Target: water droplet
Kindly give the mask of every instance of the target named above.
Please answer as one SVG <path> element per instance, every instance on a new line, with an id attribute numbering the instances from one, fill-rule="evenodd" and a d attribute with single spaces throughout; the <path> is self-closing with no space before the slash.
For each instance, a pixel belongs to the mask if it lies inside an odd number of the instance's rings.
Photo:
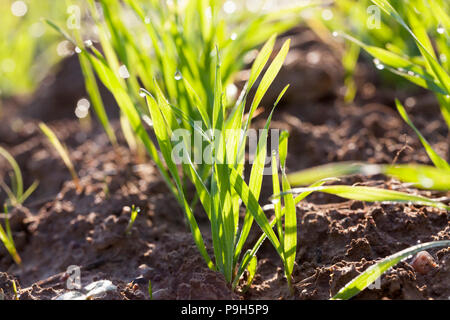
<path id="1" fill-rule="evenodd" d="M 84 98 L 80 99 L 77 103 L 77 107 L 84 109 L 89 109 L 90 107 L 90 103 L 88 99 Z"/>
<path id="2" fill-rule="evenodd" d="M 417 101 L 416 100 L 414 97 L 408 97 L 405 101 L 405 106 L 411 108 L 415 106 Z"/>
<path id="3" fill-rule="evenodd" d="M 151 20 L 149 17 L 145 17 L 144 21 L 145 23 L 146 24 L 150 24 Z"/>
<path id="4" fill-rule="evenodd" d="M 223 8 L 224 12 L 228 14 L 231 14 L 235 12 L 237 8 L 236 3 L 233 1 L 229 0 L 224 3 Z"/>
<path id="5" fill-rule="evenodd" d="M 129 71 L 128 70 L 126 66 L 125 65 L 121 65 L 119 68 L 119 76 L 122 78 L 126 79 L 130 77 Z"/>
<path id="6" fill-rule="evenodd" d="M 333 17 L 333 12 L 329 9 L 324 9 L 322 12 L 322 18 L 327 21 L 331 20 Z"/>
<path id="7" fill-rule="evenodd" d="M 91 40 L 87 39 L 89 40 L 84 41 L 84 43 L 87 47 L 91 47 L 93 44 L 92 40 Z"/>
<path id="8" fill-rule="evenodd" d="M 408 75 L 413 76 L 415 76 L 415 73 L 412 71 L 408 71 L 408 73 L 407 71 Z"/>
<path id="9" fill-rule="evenodd" d="M 238 35 L 236 34 L 238 33 L 232 33 L 230 37 L 230 39 L 234 41 L 235 40 L 236 40 Z"/>
<path id="10" fill-rule="evenodd" d="M 438 25 L 437 31 L 436 29 L 437 33 L 442 34 L 444 34 L 445 30 L 445 28 L 444 27 L 440 25 L 439 27 Z"/>
<path id="11" fill-rule="evenodd" d="M 145 98 L 146 97 L 146 93 L 144 91 L 140 91 L 139 93 L 140 97 Z"/>
<path id="12" fill-rule="evenodd" d="M 77 118 L 82 119 L 86 117 L 87 117 L 88 113 L 88 110 L 77 107 L 75 110 L 75 114 Z"/>
<path id="13" fill-rule="evenodd" d="M 374 59 L 373 61 L 375 65 L 378 70 L 382 70 L 386 67 L 377 59 Z"/>
<path id="14" fill-rule="evenodd" d="M 228 101 L 234 101 L 237 97 L 238 92 L 238 88 L 232 83 L 226 87 L 226 94 Z"/>
<path id="15" fill-rule="evenodd" d="M 28 8 L 25 2 L 23 1 L 16 1 L 12 3 L 11 7 L 11 11 L 14 16 L 21 17 L 25 15 L 27 13 L 28 9 Z"/>
<path id="16" fill-rule="evenodd" d="M 142 118 L 145 123 L 151 127 L 153 126 L 153 122 L 149 116 L 145 115 L 143 115 Z"/>
<path id="17" fill-rule="evenodd" d="M 181 73 L 182 72 L 178 71 L 176 72 L 174 77 L 176 81 L 178 81 L 182 79 L 183 78 Z"/>
<path id="18" fill-rule="evenodd" d="M 361 170 L 363 174 L 368 176 L 375 175 L 379 174 L 381 172 L 381 168 L 377 165 L 366 165 L 361 167 Z"/>
<path id="19" fill-rule="evenodd" d="M 308 52 L 307 56 L 306 54 L 306 59 L 308 63 L 315 65 L 319 63 L 321 59 L 321 55 L 319 51 L 310 51 L 312 52 Z"/>
<path id="20" fill-rule="evenodd" d="M 89 113 L 90 103 L 86 98 L 82 98 L 77 102 L 77 106 L 75 110 L 75 115 L 80 119 L 87 117 L 88 113 Z"/>
<path id="21" fill-rule="evenodd" d="M 429 189 L 433 187 L 434 183 L 435 182 L 431 179 L 427 177 L 420 177 L 419 180 L 423 187 L 427 189 Z"/>
<path id="22" fill-rule="evenodd" d="M 77 46 L 76 48 L 75 46 L 75 52 L 79 54 L 80 53 L 83 51 Z"/>
<path id="23" fill-rule="evenodd" d="M 335 31 L 333 31 L 332 34 L 333 37 L 338 37 L 339 36 L 339 32 Z"/>
<path id="24" fill-rule="evenodd" d="M 30 26 L 29 31 L 32 37 L 37 38 L 41 37 L 44 33 L 45 33 L 46 29 L 43 23 L 39 22 L 35 22 L 37 23 L 34 23 Z"/>

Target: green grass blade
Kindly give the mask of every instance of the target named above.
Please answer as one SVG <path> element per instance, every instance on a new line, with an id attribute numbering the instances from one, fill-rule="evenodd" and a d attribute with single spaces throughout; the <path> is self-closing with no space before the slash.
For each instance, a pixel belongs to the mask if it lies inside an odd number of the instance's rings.
<path id="1" fill-rule="evenodd" d="M 245 286 L 242 291 L 244 293 L 250 288 L 253 282 L 254 278 L 256 274 L 257 268 L 257 260 L 256 256 L 254 256 L 250 258 L 250 261 L 247 268 L 248 275 L 247 276 L 247 282 Z M 250 251 L 246 251 L 246 256 L 249 255 L 250 255 Z M 245 259 L 247 257 L 244 257 L 244 258 Z"/>
<path id="2" fill-rule="evenodd" d="M 267 152 L 267 145 L 268 131 L 271 120 L 273 113 L 273 109 L 267 120 L 264 128 L 259 139 L 256 154 L 253 165 L 251 170 L 249 184 L 249 188 L 257 200 L 259 200 L 263 177 L 263 174 Z M 253 223 L 253 215 L 247 210 L 238 243 L 235 250 L 234 258 L 235 262 L 236 262 L 248 237 L 251 227 Z"/>
<path id="3" fill-rule="evenodd" d="M 35 180 L 32 185 L 25 191 L 20 199 L 20 203 L 22 203 L 26 201 L 37 188 L 39 185 L 39 181 Z"/>
<path id="4" fill-rule="evenodd" d="M 371 0 L 378 6 L 390 16 L 392 17 L 406 29 L 410 34 L 415 41 L 421 53 L 426 61 L 428 66 L 433 72 L 442 85 L 445 89 L 448 95 L 450 92 L 450 75 L 446 72 L 435 58 L 434 53 L 428 50 L 430 46 L 423 42 L 425 40 L 423 31 L 419 36 L 423 38 L 421 40 L 407 24 L 403 19 L 387 0 Z"/>
<path id="5" fill-rule="evenodd" d="M 16 188 L 15 193 L 15 197 L 19 202 L 22 197 L 23 193 L 23 181 L 22 174 L 20 168 L 18 164 L 10 153 L 5 149 L 1 147 L 0 148 L 0 155 L 6 159 L 13 169 L 14 175 L 13 177 Z"/>
<path id="6" fill-rule="evenodd" d="M 16 264 L 20 265 L 21 263 L 21 259 L 15 247 L 11 232 L 9 225 L 8 210 L 6 205 L 4 206 L 6 225 L 7 231 L 4 230 L 1 224 L 0 225 L 0 240 L 4 245 L 8 252 L 11 256 L 15 262 Z"/>
<path id="7" fill-rule="evenodd" d="M 394 254 L 386 258 L 371 266 L 365 271 L 351 281 L 334 296 L 331 300 L 346 300 L 351 298 L 356 295 L 374 282 L 385 272 L 406 258 L 421 251 L 433 248 L 450 246 L 450 240 L 440 241 L 430 242 L 414 246 Z"/>
<path id="8" fill-rule="evenodd" d="M 280 199 L 274 199 L 273 203 L 275 216 L 276 226 L 277 233 L 280 240 L 280 244 L 283 245 L 282 250 L 284 254 L 284 237 L 282 219 L 282 208 Z M 280 180 L 278 172 L 279 168 L 278 163 L 276 157 L 276 152 L 277 151 L 273 150 L 272 155 L 272 184 L 273 194 L 277 194 L 281 193 L 280 184 Z"/>
<path id="9" fill-rule="evenodd" d="M 289 50 L 290 42 L 290 38 L 284 42 L 284 43 L 278 54 L 275 57 L 265 73 L 257 89 L 251 105 L 248 117 L 247 123 L 251 121 L 254 112 L 258 107 L 262 99 L 269 88 L 273 82 L 275 78 L 279 72 L 284 62 L 286 57 Z M 247 124 L 245 129 L 247 129 L 249 125 Z"/>
<path id="10" fill-rule="evenodd" d="M 379 63 L 388 67 L 387 69 L 392 72 L 407 79 L 412 82 L 427 89 L 443 94 L 447 94 L 447 89 L 440 82 L 435 80 L 433 76 L 427 72 L 420 66 L 408 59 L 394 52 L 389 51 L 385 49 L 368 45 L 345 33 L 341 33 L 344 38 L 358 45 L 375 58 L 379 60 Z"/>
<path id="11" fill-rule="evenodd" d="M 238 282 L 244 271 L 245 271 L 253 256 L 255 256 L 261 246 L 267 237 L 266 233 L 263 233 L 253 247 L 249 254 L 244 256 L 232 285 L 233 289 L 236 287 Z M 295 204 L 297 204 L 303 200 L 308 196 L 314 192 L 312 191 L 307 191 L 297 196 L 294 200 Z M 315 187 L 320 186 L 327 182 L 327 180 L 322 180 L 324 181 L 319 181 L 315 183 L 310 186 L 311 188 Z M 270 228 L 274 227 L 277 221 L 276 217 L 270 223 Z M 282 217 L 285 213 L 285 208 L 283 208 L 281 213 Z M 273 208 L 273 204 L 271 207 Z"/>
<path id="12" fill-rule="evenodd" d="M 362 163 L 344 162 L 340 163 L 334 163 L 315 167 L 290 174 L 288 178 L 291 184 L 296 186 L 307 185 L 311 183 L 317 179 L 336 178 L 344 176 L 356 174 L 373 175 L 382 173 L 404 182 L 413 183 L 417 188 L 446 191 L 450 190 L 450 172 L 447 170 L 425 165 L 408 164 L 404 165 L 378 165 Z"/>
<path id="13" fill-rule="evenodd" d="M 154 125 L 155 134 L 156 134 L 160 148 L 170 172 L 175 181 L 175 184 L 178 192 L 174 194 L 179 197 L 178 199 L 184 210 L 196 244 L 201 254 L 205 260 L 209 268 L 214 269 L 214 265 L 207 252 L 202 235 L 192 211 L 185 197 L 180 177 L 179 178 L 178 170 L 175 164 L 172 160 L 172 152 L 171 139 L 167 131 L 167 125 L 156 101 L 153 97 L 147 95 L 146 98 L 149 109 Z"/>
<path id="14" fill-rule="evenodd" d="M 248 89 L 250 90 L 253 86 L 257 79 L 261 73 L 269 58 L 273 50 L 276 38 L 276 35 L 272 35 L 269 39 L 264 45 L 258 54 L 253 64 L 248 82 Z"/>
<path id="15" fill-rule="evenodd" d="M 426 150 L 428 155 L 436 167 L 441 169 L 450 170 L 450 165 L 441 157 L 437 154 L 428 142 L 422 135 L 412 122 L 409 117 L 405 109 L 398 99 L 396 99 L 396 103 L 397 109 L 400 114 L 405 122 L 413 129 Z"/>
<path id="16" fill-rule="evenodd" d="M 450 211 L 450 206 L 444 204 L 444 203 L 421 196 L 408 194 L 402 192 L 371 187 L 356 186 L 334 185 L 332 186 L 324 186 L 312 188 L 302 188 L 292 189 L 292 192 L 296 193 L 309 191 L 322 192 L 335 195 L 346 199 L 370 202 L 383 202 L 406 203 L 411 203 L 421 205 L 434 207 Z M 275 195 L 274 198 L 281 196 L 279 195 Z"/>
<path id="17" fill-rule="evenodd" d="M 81 186 L 79 180 L 79 179 L 74 166 L 69 156 L 67 149 L 59 140 L 55 133 L 45 124 L 41 122 L 39 126 L 41 130 L 45 135 L 58 153 L 69 171 L 76 186 L 77 190 L 81 190 Z"/>
<path id="18" fill-rule="evenodd" d="M 128 236 L 129 235 L 131 234 L 131 230 L 133 226 L 139 212 L 140 212 L 140 208 L 136 208 L 134 204 L 131 209 L 131 214 L 129 222 L 125 232 Z"/>
<path id="19" fill-rule="evenodd" d="M 297 245 L 297 219 L 295 203 L 293 195 L 289 193 L 284 195 L 285 211 L 285 224 L 284 245 L 283 247 L 284 251 L 286 275 L 290 289 L 293 290 L 291 282 L 291 277 L 295 261 Z M 279 148 L 281 169 L 282 173 L 282 187 L 283 193 L 291 189 L 285 171 L 286 168 L 287 146 L 288 135 L 287 132 L 284 132 L 280 138 L 280 143 Z"/>
<path id="20" fill-rule="evenodd" d="M 231 171 L 231 181 L 232 185 L 236 191 L 240 196 L 243 202 L 252 214 L 255 220 L 271 242 L 281 257 L 280 243 L 278 239 L 272 229 L 267 218 L 255 197 L 243 179 L 236 170 L 232 168 Z"/>
<path id="21" fill-rule="evenodd" d="M 409 165 L 382 166 L 383 173 L 389 176 L 391 176 L 401 181 L 414 184 L 414 186 L 423 189 L 445 191 L 450 190 L 450 170 L 445 170 L 430 166 L 410 164 L 412 165 Z"/>

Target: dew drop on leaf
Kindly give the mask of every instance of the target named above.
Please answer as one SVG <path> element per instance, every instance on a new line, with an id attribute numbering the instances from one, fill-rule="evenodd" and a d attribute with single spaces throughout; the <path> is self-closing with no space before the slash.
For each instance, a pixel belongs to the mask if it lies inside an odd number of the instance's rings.
<path id="1" fill-rule="evenodd" d="M 178 71 L 176 72 L 174 77 L 176 81 L 178 81 L 182 79 L 183 78 L 181 73 L 182 72 Z"/>

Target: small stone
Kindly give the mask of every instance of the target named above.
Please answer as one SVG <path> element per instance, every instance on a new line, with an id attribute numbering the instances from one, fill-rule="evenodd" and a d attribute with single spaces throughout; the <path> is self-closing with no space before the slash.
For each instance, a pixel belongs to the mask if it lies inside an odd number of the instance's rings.
<path id="1" fill-rule="evenodd" d="M 55 300 L 86 300 L 87 297 L 82 293 L 77 291 L 70 291 L 56 297 Z"/>
<path id="2" fill-rule="evenodd" d="M 107 280 L 99 280 L 88 285 L 83 289 L 89 292 L 86 295 L 87 297 L 92 298 L 100 298 L 104 296 L 107 292 L 112 291 L 117 291 L 117 286 L 113 285 L 111 281 Z"/>
<path id="3" fill-rule="evenodd" d="M 426 251 L 420 251 L 415 257 L 411 263 L 411 265 L 414 269 L 417 272 L 423 275 L 424 275 L 430 272 L 430 271 L 438 266 L 433 257 Z"/>

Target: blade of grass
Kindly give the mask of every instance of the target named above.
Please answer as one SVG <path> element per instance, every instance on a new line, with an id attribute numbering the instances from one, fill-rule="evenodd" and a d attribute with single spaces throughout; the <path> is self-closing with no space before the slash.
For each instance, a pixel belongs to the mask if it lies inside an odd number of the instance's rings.
<path id="1" fill-rule="evenodd" d="M 140 212 L 140 208 L 136 207 L 134 206 L 136 205 L 132 205 L 131 210 L 131 214 L 129 222 L 125 232 L 128 236 L 129 235 L 131 234 L 131 230 L 133 226 L 139 212 Z"/>
<path id="2" fill-rule="evenodd" d="M 39 126 L 42 132 L 43 132 L 60 156 L 70 173 L 77 190 L 81 192 L 81 187 L 79 178 L 77 174 L 74 166 L 69 156 L 67 149 L 59 140 L 55 133 L 45 124 L 41 122 Z"/>
<path id="3" fill-rule="evenodd" d="M 384 202 L 407 203 L 411 203 L 421 205 L 434 207 L 450 211 L 450 206 L 444 204 L 438 201 L 421 196 L 409 194 L 402 192 L 371 187 L 356 186 L 334 185 L 332 186 L 324 186 L 312 188 L 299 188 L 293 189 L 288 192 L 297 193 L 310 191 L 317 192 L 322 192 L 331 194 L 351 200 L 355 200 L 371 202 Z M 276 198 L 284 194 L 272 196 Z"/>
<path id="4" fill-rule="evenodd" d="M 362 163 L 344 162 L 324 165 L 304 170 L 288 175 L 288 178 L 291 184 L 296 186 L 307 185 L 315 181 L 316 178 L 322 179 L 334 177 L 339 177 L 356 174 L 371 175 L 381 174 L 382 173 L 395 178 L 404 182 L 412 183 L 417 187 L 425 189 L 438 190 L 446 191 L 450 190 L 450 171 L 430 166 L 413 164 L 399 165 L 379 165 Z"/>
<path id="5" fill-rule="evenodd" d="M 13 169 L 14 175 L 13 177 L 16 188 L 15 193 L 15 197 L 19 202 L 22 197 L 23 193 L 23 180 L 21 171 L 19 166 L 15 160 L 9 152 L 5 149 L 1 147 L 0 148 L 0 155 L 4 157 L 9 163 Z"/>
<path id="6" fill-rule="evenodd" d="M 296 209 L 293 195 L 288 193 L 284 195 L 285 213 L 285 226 L 284 243 L 285 271 L 288 284 L 292 294 L 294 293 L 292 285 L 292 274 L 295 260 L 297 245 L 297 220 Z M 280 156 L 280 161 L 282 176 L 282 190 L 285 192 L 291 189 L 290 185 L 287 178 L 285 170 L 286 170 L 287 146 L 288 136 L 287 132 L 283 132 L 280 138 L 279 150 Z"/>
<path id="7" fill-rule="evenodd" d="M 243 273 L 246 269 L 251 260 L 256 254 L 263 243 L 267 237 L 266 233 L 263 233 L 258 240 L 251 250 L 248 255 L 245 255 L 240 265 L 236 276 L 234 280 L 232 285 L 233 289 L 237 286 L 239 280 Z M 294 200 L 295 204 L 297 204 L 303 200 L 308 196 L 313 193 L 313 191 L 309 191 L 301 194 L 297 196 Z M 323 185 L 323 184 L 333 179 L 327 179 L 325 180 L 316 182 L 310 186 L 311 188 Z M 277 221 L 275 217 L 270 223 L 270 228 L 274 228 L 275 225 Z M 285 212 L 285 208 L 283 208 L 280 216 L 284 216 Z M 270 209 L 274 209 L 274 205 L 272 205 Z"/>
<path id="8" fill-rule="evenodd" d="M 398 111 L 402 117 L 405 122 L 412 128 L 418 137 L 425 149 L 428 155 L 436 167 L 442 169 L 450 171 L 450 165 L 441 157 L 437 154 L 428 142 L 423 136 L 410 119 L 405 109 L 398 99 L 396 99 L 396 106 Z"/>
<path id="9" fill-rule="evenodd" d="M 4 210 L 6 225 L 6 233 L 1 224 L 0 225 L 0 240 L 4 245 L 16 264 L 20 265 L 21 263 L 21 259 L 15 247 L 11 232 L 9 225 L 8 209 L 6 205 L 4 205 Z"/>
<path id="10" fill-rule="evenodd" d="M 370 285 L 385 272 L 408 257 L 421 251 L 433 248 L 450 246 L 450 240 L 445 241 L 440 241 L 430 242 L 414 246 L 396 253 L 386 258 L 371 266 L 365 271 L 351 281 L 334 296 L 330 300 L 346 300 L 351 298 L 356 295 Z"/>
<path id="11" fill-rule="evenodd" d="M 172 160 L 172 148 L 167 131 L 167 126 L 156 101 L 152 96 L 147 95 L 146 98 L 149 109 L 154 125 L 155 132 L 162 153 L 170 172 L 175 180 L 175 185 L 178 191 L 176 194 L 179 198 L 179 201 L 183 208 L 187 217 L 191 231 L 194 237 L 194 240 L 201 254 L 205 260 L 209 268 L 213 270 L 215 269 L 214 265 L 209 256 L 206 250 L 202 235 L 192 211 L 185 197 L 180 178 L 176 166 Z"/>

